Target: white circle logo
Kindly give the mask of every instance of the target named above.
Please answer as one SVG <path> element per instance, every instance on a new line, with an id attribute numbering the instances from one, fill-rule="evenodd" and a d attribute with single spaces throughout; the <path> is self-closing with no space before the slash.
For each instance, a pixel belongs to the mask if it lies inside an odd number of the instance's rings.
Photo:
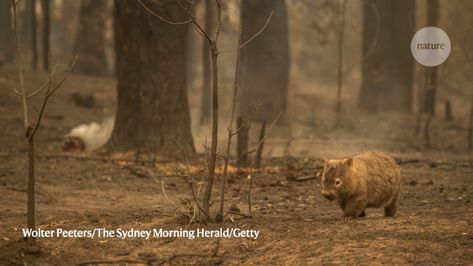
<path id="1" fill-rule="evenodd" d="M 435 27 L 424 27 L 417 32 L 414 36 L 411 42 L 411 49 L 413 56 L 416 60 L 416 61 L 425 66 L 431 67 L 440 65 L 447 59 L 450 53 L 451 49 L 451 44 L 450 40 L 448 36 L 442 29 Z"/>

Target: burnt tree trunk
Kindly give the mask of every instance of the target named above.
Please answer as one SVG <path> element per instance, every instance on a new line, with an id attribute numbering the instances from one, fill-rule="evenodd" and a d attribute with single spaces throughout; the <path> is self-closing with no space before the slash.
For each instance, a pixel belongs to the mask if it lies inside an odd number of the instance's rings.
<path id="1" fill-rule="evenodd" d="M 363 37 L 362 52 L 364 60 L 362 66 L 362 86 L 358 103 L 362 109 L 370 111 L 393 111 L 410 112 L 412 108 L 413 60 L 410 50 L 410 45 L 411 39 L 414 33 L 415 21 L 415 1 L 409 0 L 363 0 Z"/>
<path id="2" fill-rule="evenodd" d="M 104 32 L 106 21 L 107 1 L 103 0 L 82 0 L 81 3 L 79 19 L 79 29 L 74 46 L 74 54 L 79 55 L 74 71 L 74 72 L 87 75 L 103 75 L 107 74 L 107 67 L 105 51 L 105 41 Z"/>
<path id="3" fill-rule="evenodd" d="M 31 65 L 32 69 L 36 71 L 37 69 L 38 61 L 38 57 L 37 36 L 37 28 L 36 5 L 36 0 L 28 0 L 29 8 L 27 11 L 29 13 L 28 16 L 30 16 L 30 23 L 31 37 L 29 41 L 30 41 L 31 47 Z"/>
<path id="4" fill-rule="evenodd" d="M 30 43 L 31 31 L 31 16 L 32 2 L 29 0 L 25 0 L 23 6 L 23 12 L 20 12 L 20 15 L 21 23 L 19 23 L 20 27 L 20 39 L 21 43 Z"/>
<path id="5" fill-rule="evenodd" d="M 190 154 L 194 153 L 194 148 L 190 125 L 190 115 L 187 96 L 186 81 L 186 58 L 187 25 L 170 25 L 154 17 L 141 6 L 138 1 L 128 0 L 115 0 L 114 4 L 115 46 L 118 100 L 115 126 L 108 146 L 113 150 L 122 150 L 137 149 L 143 151 L 149 151 L 168 156 L 176 154 L 182 155 L 182 148 Z M 182 21 L 187 19 L 186 13 L 175 0 L 156 1 L 145 1 L 147 6 L 172 21 Z"/>
<path id="6" fill-rule="evenodd" d="M 13 62 L 14 57 L 12 29 L 11 14 L 11 1 L 6 0 L 2 0 L 0 3 L 0 62 L 2 59 L 9 63 Z"/>
<path id="7" fill-rule="evenodd" d="M 194 87 L 194 85 L 196 78 L 196 54 L 197 56 L 196 49 L 196 42 L 198 38 L 196 35 L 198 34 L 195 29 L 193 24 L 188 24 L 187 29 L 188 34 L 187 47 L 187 83 L 189 88 Z M 194 4 L 193 6 L 192 4 L 191 10 L 190 10 L 195 17 L 196 13 L 196 5 L 198 4 Z"/>
<path id="8" fill-rule="evenodd" d="M 43 21 L 42 28 L 43 26 L 42 35 L 42 56 L 43 62 L 42 60 L 43 69 L 47 71 L 48 69 L 49 71 L 49 65 L 50 43 L 50 1 L 48 0 L 41 0 L 41 5 L 43 17 Z"/>
<path id="9" fill-rule="evenodd" d="M 259 35 L 241 49 L 240 54 L 239 77 L 240 94 L 239 111 L 240 116 L 247 117 L 257 106 L 261 105 L 253 116 L 253 120 L 260 122 L 265 121 L 272 121 L 282 111 L 286 109 L 287 88 L 288 82 L 289 60 L 288 37 L 288 26 L 286 5 L 284 0 L 243 0 L 241 10 L 241 36 L 240 41 L 244 43 L 263 27 L 271 11 L 275 11 L 272 17 L 263 33 Z"/>
<path id="10" fill-rule="evenodd" d="M 425 90 L 423 112 L 431 115 L 435 115 L 435 109 L 437 86 L 437 67 L 426 67 L 425 71 L 426 79 L 426 86 Z M 428 0 L 428 17 L 427 22 L 428 26 L 438 26 L 438 0 Z"/>

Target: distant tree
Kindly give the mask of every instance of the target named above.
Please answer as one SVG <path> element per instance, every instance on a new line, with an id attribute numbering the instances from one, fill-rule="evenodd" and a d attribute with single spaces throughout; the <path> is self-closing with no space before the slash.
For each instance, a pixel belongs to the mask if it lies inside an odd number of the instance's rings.
<path id="1" fill-rule="evenodd" d="M 12 62 L 14 58 L 14 51 L 12 31 L 11 14 L 11 1 L 2 0 L 4 1 L 0 1 L 0 55 L 4 54 L 3 55 L 5 61 Z M 0 60 L 2 59 L 0 56 Z"/>
<path id="2" fill-rule="evenodd" d="M 30 30 L 31 24 L 31 16 L 32 2 L 29 0 L 24 0 L 26 1 L 22 1 L 23 5 L 23 7 L 22 12 L 19 13 L 24 15 L 20 18 L 21 22 L 20 24 L 19 22 L 20 30 L 20 38 L 21 42 L 25 43 L 29 43 L 30 42 L 31 32 L 31 28 Z"/>
<path id="3" fill-rule="evenodd" d="M 411 111 L 412 105 L 413 59 L 410 50 L 410 45 L 411 39 L 414 33 L 415 21 L 415 1 L 409 0 L 363 0 L 363 38 L 362 53 L 364 58 L 362 68 L 362 85 L 359 97 L 359 106 L 365 110 L 374 111 L 382 110 L 399 111 L 407 112 Z"/>
<path id="4" fill-rule="evenodd" d="M 74 46 L 74 54 L 78 54 L 79 56 L 75 69 L 76 73 L 91 75 L 104 75 L 108 73 L 105 50 L 105 41 L 104 32 L 106 20 L 107 2 L 106 0 L 82 0 L 81 3 L 79 19 L 79 27 Z"/>
<path id="5" fill-rule="evenodd" d="M 29 30 L 31 34 L 29 41 L 30 41 L 31 47 L 31 66 L 33 70 L 37 70 L 38 58 L 37 36 L 37 28 L 36 5 L 36 0 L 28 0 L 27 5 L 27 14 L 28 20 L 26 21 L 30 24 L 29 26 Z"/>
<path id="6" fill-rule="evenodd" d="M 210 60 L 210 47 L 204 43 L 202 47 L 202 73 L 203 79 L 201 101 L 201 105 L 200 124 L 205 124 L 209 122 L 211 110 L 210 102 L 211 96 L 211 84 L 212 76 Z M 215 23 L 216 18 L 215 5 L 214 0 L 204 0 L 205 6 L 205 31 L 210 33 L 213 32 L 213 25 L 217 23 Z"/>
<path id="7" fill-rule="evenodd" d="M 49 65 L 50 43 L 50 1 L 48 0 L 41 0 L 41 4 L 43 16 L 43 21 L 42 26 L 43 24 L 42 37 L 42 52 L 43 58 L 42 56 L 43 62 L 42 60 L 43 69 L 45 70 L 49 70 Z"/>
<path id="8" fill-rule="evenodd" d="M 194 153 L 194 148 L 190 125 L 190 115 L 187 96 L 186 77 L 187 25 L 171 25 L 155 18 L 136 1 L 132 0 L 116 0 L 114 10 L 115 44 L 116 68 L 118 100 L 115 127 L 109 145 L 113 150 L 122 150 L 135 149 L 154 152 L 169 156 L 182 151 L 181 147 L 190 154 Z M 172 21 L 180 21 L 188 19 L 187 14 L 175 0 L 153 0 L 144 2 L 151 9 Z M 187 3 L 183 0 L 180 4 Z"/>
<path id="9" fill-rule="evenodd" d="M 197 45 L 197 41 L 200 40 L 199 36 L 195 36 L 199 34 L 195 31 L 195 30 L 194 26 L 192 24 L 188 24 L 187 29 L 188 27 L 187 57 L 188 58 L 187 65 L 187 82 L 189 86 L 193 85 L 197 77 L 196 70 L 197 69 L 196 64 L 197 58 L 196 60 L 197 53 L 196 49 Z M 196 5 L 198 4 L 195 4 L 191 6 L 191 10 L 190 10 L 195 17 L 196 11 Z"/>
<path id="10" fill-rule="evenodd" d="M 425 71 L 426 71 L 426 79 L 423 109 L 424 112 L 433 115 L 435 114 L 436 92 L 437 90 L 437 67 L 427 67 Z M 438 0 L 428 0 L 427 5 L 428 3 L 427 26 L 438 26 Z"/>
<path id="11" fill-rule="evenodd" d="M 257 105 L 262 104 L 252 118 L 256 121 L 272 121 L 280 112 L 285 110 L 286 106 L 289 64 L 288 29 L 288 25 L 286 5 L 284 0 L 242 0 L 241 15 L 241 36 L 240 40 L 244 42 L 254 35 L 258 31 L 262 28 L 272 10 L 275 12 L 263 33 L 255 38 L 247 45 L 240 50 L 239 81 L 240 92 L 239 99 L 239 114 L 244 117 L 248 116 Z"/>

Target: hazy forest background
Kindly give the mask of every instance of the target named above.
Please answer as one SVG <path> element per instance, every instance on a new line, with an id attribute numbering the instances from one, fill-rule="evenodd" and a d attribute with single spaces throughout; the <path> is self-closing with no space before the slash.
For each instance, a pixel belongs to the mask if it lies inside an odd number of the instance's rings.
<path id="1" fill-rule="evenodd" d="M 95 259 L 129 259 L 139 263 L 274 263 L 278 264 L 369 263 L 464 263 L 473 259 L 471 221 L 473 133 L 473 43 L 472 22 L 473 2 L 468 0 L 222 0 L 140 0 L 28 0 L 16 1 L 0 0 L 0 169 L 0 237 L 0 263 L 76 264 Z M 399 220 L 383 220 L 381 214 L 353 224 L 339 224 L 336 207 L 323 200 L 318 188 L 322 159 L 348 157 L 367 150 L 381 150 L 393 156 L 402 168 L 405 191 Z M 226 226 L 260 228 L 264 237 L 257 240 L 189 241 L 179 239 L 144 242 L 138 238 L 124 241 L 80 239 L 38 239 L 38 249 L 26 248 L 20 237 L 21 228 L 27 227 L 163 227 L 167 228 L 215 226 L 221 221 Z M 427 26 L 438 26 L 448 33 L 453 49 L 446 62 L 435 68 L 419 65 L 411 55 L 410 42 L 416 31 Z M 368 240 L 367 235 L 380 242 L 382 247 Z M 195 248 L 197 254 L 179 254 Z"/>

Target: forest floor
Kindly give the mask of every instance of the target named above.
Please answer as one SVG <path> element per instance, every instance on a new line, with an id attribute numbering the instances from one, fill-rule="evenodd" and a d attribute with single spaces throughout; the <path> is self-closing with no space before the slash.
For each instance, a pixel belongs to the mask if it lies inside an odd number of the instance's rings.
<path id="1" fill-rule="evenodd" d="M 187 167 L 186 163 L 157 161 L 150 164 L 144 161 L 104 160 L 104 155 L 99 153 L 66 153 L 61 150 L 63 136 L 76 124 L 100 119 L 106 114 L 114 113 L 114 81 L 110 79 L 87 78 L 72 76 L 52 99 L 37 139 L 37 226 L 43 229 L 89 230 L 94 228 L 125 229 L 233 228 L 260 230 L 258 239 L 244 238 L 152 238 L 147 240 L 140 238 L 41 238 L 37 240 L 41 251 L 35 255 L 26 252 L 21 230 L 25 227 L 26 185 L 26 148 L 19 100 L 9 89 L 13 83 L 14 71 L 8 69 L 0 71 L 0 211 L 0 265 L 74 265 L 89 261 L 104 260 L 113 261 L 126 260 L 156 265 L 163 264 L 288 265 L 373 264 L 468 265 L 473 263 L 473 170 L 472 157 L 461 149 L 463 130 L 452 127 L 444 141 L 436 141 L 436 148 L 432 151 L 423 150 L 417 140 L 406 141 L 402 138 L 382 138 L 382 146 L 378 141 L 348 132 L 320 137 L 300 138 L 292 142 L 292 156 L 275 155 L 264 160 L 264 169 L 256 170 L 231 168 L 225 203 L 226 209 L 235 204 L 242 213 L 248 213 L 248 174 L 252 176 L 252 219 L 229 214 L 221 224 L 188 223 L 187 219 L 178 214 L 163 193 L 160 176 L 166 175 L 164 187 L 170 201 L 181 207 L 184 200 L 191 198 L 187 178 L 178 175 Z M 368 210 L 366 218 L 349 221 L 340 221 L 341 212 L 333 202 L 328 202 L 320 195 L 317 174 L 321 168 L 321 156 L 347 156 L 365 148 L 382 149 L 398 158 L 402 171 L 402 190 L 398 215 L 392 218 L 384 218 L 380 209 Z M 205 158 L 198 156 L 190 161 L 190 174 L 197 188 L 205 176 Z M 84 108 L 74 105 L 70 98 L 72 92 L 93 93 L 98 105 L 93 108 Z M 282 150 L 285 142 L 274 139 L 267 142 L 267 150 Z M 220 177 L 218 173 L 212 208 L 216 208 L 218 204 Z M 30 73 L 26 78 L 33 84 L 39 84 L 43 75 Z M 297 181 L 300 177 L 312 177 L 307 181 Z M 158 178 L 154 179 L 148 170 L 154 172 Z M 357 139 L 349 139 L 349 135 L 356 135 Z M 337 142 L 335 146 L 326 143 Z M 192 95 L 190 101 L 196 101 Z"/>

